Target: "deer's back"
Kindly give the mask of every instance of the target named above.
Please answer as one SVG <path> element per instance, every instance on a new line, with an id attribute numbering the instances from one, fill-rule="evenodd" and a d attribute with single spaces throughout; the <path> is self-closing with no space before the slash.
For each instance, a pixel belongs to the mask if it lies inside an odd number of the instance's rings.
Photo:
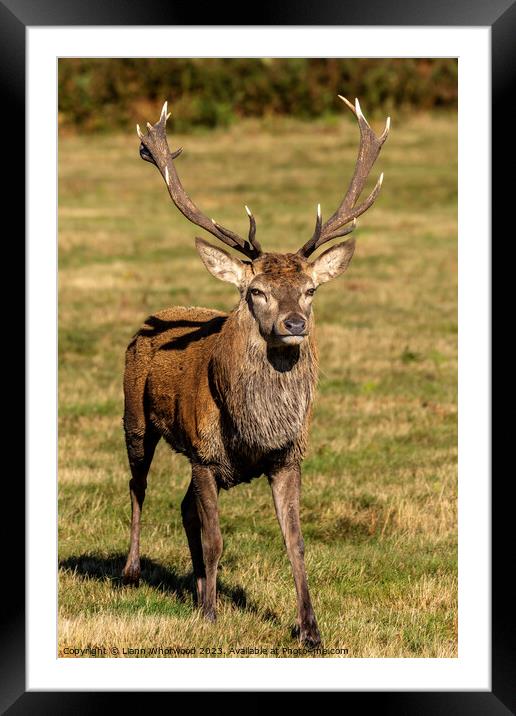
<path id="1" fill-rule="evenodd" d="M 172 307 L 155 313 L 147 318 L 144 324 L 137 333 L 135 338 L 148 343 L 154 356 L 159 350 L 177 356 L 184 352 L 195 353 L 197 347 L 202 346 L 202 350 L 206 351 L 206 341 L 209 341 L 219 333 L 227 318 L 227 314 L 216 310 L 198 307 Z"/>
<path id="2" fill-rule="evenodd" d="M 125 429 L 133 425 L 142 429 L 149 420 L 175 450 L 189 454 L 196 451 L 196 443 L 203 426 L 199 423 L 210 419 L 210 413 L 216 410 L 208 383 L 208 364 L 214 344 L 227 318 L 227 314 L 214 310 L 195 307 L 173 307 L 156 313 L 148 317 L 129 345 L 126 354 L 126 366 L 124 382 L 125 402 Z M 203 406 L 202 416 L 197 406 Z"/>

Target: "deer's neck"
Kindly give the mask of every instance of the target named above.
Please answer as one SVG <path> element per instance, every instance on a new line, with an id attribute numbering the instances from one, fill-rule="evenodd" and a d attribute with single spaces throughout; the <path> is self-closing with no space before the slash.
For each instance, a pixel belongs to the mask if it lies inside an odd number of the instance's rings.
<path id="1" fill-rule="evenodd" d="M 269 348 L 260 334 L 255 321 L 246 306 L 237 308 L 228 318 L 213 357 L 213 369 L 224 419 L 228 422 L 235 444 L 246 445 L 248 450 L 266 451 L 280 449 L 304 439 L 317 379 L 317 355 L 314 338 L 308 337 L 301 345 L 276 348 Z"/>

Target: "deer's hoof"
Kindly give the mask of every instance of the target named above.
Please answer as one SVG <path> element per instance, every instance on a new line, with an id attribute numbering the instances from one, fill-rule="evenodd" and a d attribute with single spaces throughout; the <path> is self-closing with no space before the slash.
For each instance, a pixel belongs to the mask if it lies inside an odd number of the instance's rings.
<path id="1" fill-rule="evenodd" d="M 301 630 L 300 636 L 300 640 L 303 646 L 308 649 L 313 650 L 321 646 L 321 638 L 317 630 L 313 632 L 308 633 Z"/>
<path id="2" fill-rule="evenodd" d="M 131 565 L 125 567 L 122 574 L 122 583 L 125 585 L 138 587 L 140 579 L 141 574 L 140 565 Z"/>
<path id="3" fill-rule="evenodd" d="M 217 618 L 216 616 L 216 612 L 214 608 L 210 608 L 206 609 L 203 609 L 203 615 L 206 620 L 212 623 L 215 623 Z"/>
<path id="4" fill-rule="evenodd" d="M 297 625 L 293 628 L 292 633 L 293 638 L 297 638 L 304 647 L 311 650 L 321 646 L 321 639 L 315 619 L 309 621 L 301 626 Z"/>

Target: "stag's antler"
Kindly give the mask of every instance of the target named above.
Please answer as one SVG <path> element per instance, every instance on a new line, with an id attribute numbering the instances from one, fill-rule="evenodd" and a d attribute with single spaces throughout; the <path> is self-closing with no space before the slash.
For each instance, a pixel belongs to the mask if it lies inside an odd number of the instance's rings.
<path id="1" fill-rule="evenodd" d="M 357 118 L 361 134 L 359 150 L 354 172 L 349 188 L 342 202 L 336 212 L 323 225 L 321 216 L 320 205 L 318 205 L 316 224 L 313 236 L 297 253 L 305 257 L 309 256 L 324 243 L 350 233 L 356 227 L 356 218 L 362 214 L 373 204 L 379 193 L 383 179 L 383 172 L 375 187 L 368 197 L 360 204 L 356 204 L 364 188 L 370 171 L 388 135 L 390 126 L 390 117 L 388 117 L 383 133 L 378 137 L 374 134 L 362 112 L 357 98 L 354 106 L 346 99 L 339 95 L 339 97 L 353 113 Z"/>
<path id="2" fill-rule="evenodd" d="M 171 154 L 168 144 L 166 134 L 166 122 L 169 116 L 167 102 L 165 102 L 158 122 L 153 125 L 147 123 L 147 134 L 143 134 L 137 124 L 137 132 L 141 141 L 140 148 L 140 156 L 155 165 L 163 176 L 173 202 L 180 211 L 192 222 L 208 231 L 229 246 L 239 251 L 252 260 L 258 257 L 261 253 L 261 247 L 255 237 L 256 229 L 255 219 L 247 206 L 245 208 L 249 218 L 250 226 L 247 242 L 235 233 L 223 227 L 202 213 L 185 192 L 172 161 L 182 153 L 182 147 Z"/>

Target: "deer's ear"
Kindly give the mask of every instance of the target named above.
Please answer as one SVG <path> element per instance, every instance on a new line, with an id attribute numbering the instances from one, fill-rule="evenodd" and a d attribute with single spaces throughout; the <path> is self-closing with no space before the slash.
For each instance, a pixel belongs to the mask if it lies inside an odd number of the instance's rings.
<path id="1" fill-rule="evenodd" d="M 311 265 L 312 266 L 313 280 L 317 286 L 330 280 L 342 274 L 347 268 L 352 258 L 355 247 L 355 239 L 350 239 L 328 249 L 313 261 Z"/>
<path id="2" fill-rule="evenodd" d="M 224 250 L 211 244 L 200 238 L 196 238 L 196 247 L 204 264 L 210 273 L 219 279 L 230 282 L 240 288 L 244 281 L 246 271 L 244 263 Z"/>

